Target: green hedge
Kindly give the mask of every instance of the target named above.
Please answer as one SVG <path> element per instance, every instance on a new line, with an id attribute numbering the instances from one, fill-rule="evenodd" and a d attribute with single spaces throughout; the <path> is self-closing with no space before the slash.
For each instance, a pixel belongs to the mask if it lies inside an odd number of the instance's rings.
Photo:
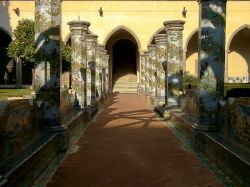
<path id="1" fill-rule="evenodd" d="M 234 89 L 239 89 L 239 93 L 240 91 L 244 92 L 244 88 L 246 92 L 246 90 L 250 90 L 250 83 L 225 83 L 224 86 L 224 96 L 227 96 L 227 92 Z"/>
<path id="2" fill-rule="evenodd" d="M 22 96 L 31 94 L 31 89 L 27 88 L 29 89 L 0 89 L 0 99 L 5 99 L 9 97 L 24 97 Z"/>
<path id="3" fill-rule="evenodd" d="M 224 96 L 226 96 L 228 91 L 235 89 L 250 89 L 250 83 L 225 83 L 224 86 Z M 190 84 L 192 89 L 197 89 L 198 87 L 198 86 L 197 82 L 187 81 L 188 82 L 184 82 L 184 89 L 186 90 L 188 89 L 188 85 Z"/>
<path id="4" fill-rule="evenodd" d="M 227 90 L 235 88 L 250 88 L 250 83 L 226 83 L 224 84 L 225 90 Z"/>

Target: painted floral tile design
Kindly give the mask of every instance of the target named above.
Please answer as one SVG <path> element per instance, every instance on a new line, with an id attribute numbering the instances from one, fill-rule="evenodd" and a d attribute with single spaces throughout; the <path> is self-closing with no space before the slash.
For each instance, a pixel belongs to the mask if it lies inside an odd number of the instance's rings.
<path id="1" fill-rule="evenodd" d="M 199 93 L 199 116 L 200 124 L 212 125 L 208 123 L 214 123 L 212 126 L 216 123 L 217 113 L 219 109 L 219 102 L 223 100 L 224 90 L 224 80 L 225 42 L 225 25 L 226 5 L 226 1 L 209 0 L 211 1 L 201 1 L 200 6 L 201 6 L 200 23 L 199 55 L 200 72 Z"/>

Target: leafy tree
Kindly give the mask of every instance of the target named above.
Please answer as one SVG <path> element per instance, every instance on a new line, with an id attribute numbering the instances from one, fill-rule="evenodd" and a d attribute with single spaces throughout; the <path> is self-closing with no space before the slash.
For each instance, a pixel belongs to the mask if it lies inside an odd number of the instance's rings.
<path id="1" fill-rule="evenodd" d="M 184 89 L 187 89 L 190 84 L 192 88 L 197 88 L 198 82 L 198 77 L 195 76 L 191 74 L 187 71 L 186 71 L 183 76 L 183 83 Z"/>
<path id="2" fill-rule="evenodd" d="M 35 47 L 34 43 L 35 31 L 35 23 L 33 20 L 27 19 L 22 19 L 18 21 L 18 24 L 16 28 L 13 32 L 14 40 L 12 40 L 7 49 L 7 52 L 8 56 L 14 59 L 18 62 L 26 63 L 30 63 L 30 64 L 32 68 L 32 86 L 33 88 L 34 78 L 35 58 Z"/>
<path id="3" fill-rule="evenodd" d="M 7 49 L 8 56 L 15 59 L 18 62 L 26 63 L 30 63 L 30 64 L 32 68 L 32 88 L 34 88 L 34 82 L 35 62 L 35 40 L 34 42 L 35 34 L 35 23 L 33 20 L 27 19 L 22 19 L 18 21 L 18 24 L 16 28 L 13 32 L 14 40 L 13 39 Z M 70 70 L 71 54 L 71 48 L 70 46 L 63 43 L 62 46 L 62 68 L 63 72 L 68 71 Z"/>
<path id="4" fill-rule="evenodd" d="M 72 49 L 71 51 L 71 46 L 67 45 L 69 44 L 62 43 L 62 50 L 61 48 L 62 56 L 62 72 L 66 72 L 71 70 L 71 53 Z"/>

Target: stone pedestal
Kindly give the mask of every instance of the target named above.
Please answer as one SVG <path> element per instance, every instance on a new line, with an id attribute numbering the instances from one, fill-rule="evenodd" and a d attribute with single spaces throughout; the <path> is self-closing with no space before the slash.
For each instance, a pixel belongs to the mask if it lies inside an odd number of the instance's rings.
<path id="1" fill-rule="evenodd" d="M 202 0 L 199 1 L 200 7 L 199 40 L 198 52 L 199 56 L 199 83 L 198 87 L 199 91 L 198 102 L 199 111 L 197 124 L 195 125 L 197 129 L 206 130 L 216 130 L 217 126 L 217 121 L 220 109 L 220 104 L 223 104 L 224 92 L 224 81 L 225 59 L 225 34 L 226 12 L 226 0 Z"/>
<path id="2" fill-rule="evenodd" d="M 157 59 L 156 64 L 157 76 L 156 80 L 157 92 L 157 96 L 155 102 L 155 106 L 163 106 L 167 105 L 167 87 L 168 81 L 167 83 L 168 78 L 167 73 L 167 56 L 166 52 L 167 45 L 166 38 L 167 40 L 166 34 L 159 34 L 155 36 L 156 46 L 156 51 L 157 49 L 156 56 L 157 54 L 156 59 Z"/>
<path id="3" fill-rule="evenodd" d="M 153 100 L 154 99 L 155 99 L 157 94 L 156 81 L 156 75 L 157 77 L 156 72 L 157 74 L 156 69 L 156 45 L 149 45 L 148 48 L 149 56 L 149 60 L 148 65 L 149 63 L 148 69 L 149 75 L 148 73 L 149 83 L 149 94 Z"/>
<path id="4" fill-rule="evenodd" d="M 83 21 L 77 20 L 76 21 L 72 21 L 67 24 L 70 26 L 71 36 L 71 44 L 72 50 L 71 61 L 72 89 L 75 95 L 74 108 L 75 110 L 83 109 L 87 106 L 86 89 L 86 74 L 87 68 L 86 64 L 87 60 L 86 51 L 87 51 L 86 40 L 87 31 L 90 24 L 91 23 Z"/>
<path id="5" fill-rule="evenodd" d="M 59 0 L 49 0 L 43 1 L 39 0 L 35 0 L 35 13 L 36 11 L 35 20 L 36 23 L 35 28 L 35 44 L 36 48 L 35 63 L 36 68 L 35 71 L 35 80 L 36 102 L 38 106 L 40 113 L 41 119 L 39 119 L 40 124 L 42 129 L 46 131 L 57 131 L 64 130 L 61 125 L 60 106 L 60 76 L 61 56 L 60 52 L 61 48 L 61 1 Z M 50 65 L 49 69 L 46 67 L 46 63 Z M 49 70 L 49 75 L 47 78 L 47 71 Z"/>
<path id="6" fill-rule="evenodd" d="M 167 36 L 167 64 L 168 86 L 168 106 L 178 106 L 180 103 L 180 96 L 182 92 L 183 87 L 182 89 L 183 65 L 183 35 L 184 23 L 186 22 L 179 20 L 170 20 L 172 21 L 168 21 L 164 22 L 164 24 Z"/>
<path id="7" fill-rule="evenodd" d="M 97 103 L 96 96 L 96 84 L 95 86 L 96 80 L 96 52 L 97 40 L 98 36 L 96 35 L 89 34 L 88 36 L 87 34 L 87 105 L 89 105 L 91 107 L 95 107 Z"/>

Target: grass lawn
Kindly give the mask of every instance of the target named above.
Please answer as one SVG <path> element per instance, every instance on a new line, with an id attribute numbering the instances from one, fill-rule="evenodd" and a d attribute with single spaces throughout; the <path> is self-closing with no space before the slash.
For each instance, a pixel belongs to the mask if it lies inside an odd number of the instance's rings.
<path id="1" fill-rule="evenodd" d="M 27 95 L 31 93 L 31 89 L 27 88 L 28 89 L 0 89 L 0 99 L 5 99 L 9 97 L 23 97 L 21 96 Z"/>

